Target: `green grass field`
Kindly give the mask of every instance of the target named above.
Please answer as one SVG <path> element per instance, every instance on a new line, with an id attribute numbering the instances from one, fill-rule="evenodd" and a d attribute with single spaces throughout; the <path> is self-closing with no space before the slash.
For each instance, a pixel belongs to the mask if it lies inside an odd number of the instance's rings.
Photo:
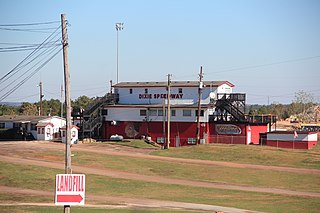
<path id="1" fill-rule="evenodd" d="M 320 206 L 320 198 L 289 196 L 275 194 L 216 189 L 169 184 L 145 182 L 140 181 L 87 174 L 87 195 L 104 195 L 121 197 L 144 198 L 216 205 L 268 212 L 319 212 Z M 303 191 L 320 192 L 319 175 L 311 175 L 248 169 L 241 169 L 177 163 L 172 162 L 128 157 L 112 156 L 86 152 L 74 152 L 73 164 L 101 168 L 108 168 L 148 175 L 160 175 L 166 177 L 246 185 L 251 186 L 261 186 Z M 267 147 L 224 145 L 207 145 L 203 146 L 184 147 L 167 150 L 154 151 L 153 154 L 175 157 L 214 160 L 222 160 L 239 163 L 239 158 L 243 155 L 242 163 L 246 162 L 250 159 L 257 164 L 272 165 L 286 165 L 292 167 L 319 168 L 319 162 L 302 159 L 318 154 L 319 150 L 304 151 L 271 149 Z M 63 173 L 63 170 L 52 169 L 41 167 L 5 163 L 0 161 L 0 185 L 5 186 L 53 191 L 55 174 Z M 39 202 L 54 203 L 53 197 L 8 195 L 0 192 L 0 203 L 25 202 Z M 61 207 L 1 206 L 1 212 L 57 212 L 61 212 Z M 72 207 L 77 212 L 186 212 L 186 211 L 140 209 L 102 209 Z M 24 153 L 30 158 L 42 158 L 43 156 L 63 160 L 63 153 L 58 151 L 43 151 L 35 153 Z M 94 204 L 116 204 L 108 201 L 90 201 Z M 137 141 L 134 146 L 138 149 L 141 142 Z M 210 155 L 220 151 L 220 157 Z M 288 162 L 277 162 L 286 158 Z M 260 152 L 264 152 L 263 156 L 259 158 Z M 130 142 L 126 142 L 125 146 L 130 146 Z M 268 163 L 264 163 L 265 159 L 270 159 Z M 297 159 L 290 159 L 298 155 Z"/>
<path id="2" fill-rule="evenodd" d="M 311 168 L 320 169 L 320 143 L 311 150 L 303 150 L 281 149 L 276 148 L 272 147 L 253 145 L 245 146 L 241 145 L 208 144 L 210 145 L 202 145 L 195 148 L 192 146 L 179 147 L 174 149 L 154 151 L 152 154 L 162 156 L 182 158 L 186 158 L 217 161 L 223 161 L 241 163 L 264 165 L 280 166 L 304 168 Z"/>

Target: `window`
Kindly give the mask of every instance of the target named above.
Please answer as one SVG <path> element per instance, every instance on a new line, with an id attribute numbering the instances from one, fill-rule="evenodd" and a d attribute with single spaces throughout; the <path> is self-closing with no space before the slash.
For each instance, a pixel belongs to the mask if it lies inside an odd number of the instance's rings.
<path id="1" fill-rule="evenodd" d="M 148 94 L 148 89 L 145 89 L 145 94 Z"/>
<path id="2" fill-rule="evenodd" d="M 162 144 L 166 143 L 165 142 L 165 138 L 163 137 L 157 137 L 157 143 Z"/>
<path id="3" fill-rule="evenodd" d="M 5 127 L 5 123 L 1 122 L 0 125 L 0 129 L 4 129 Z"/>
<path id="4" fill-rule="evenodd" d="M 38 128 L 37 131 L 38 134 L 41 134 L 41 128 Z"/>
<path id="5" fill-rule="evenodd" d="M 203 117 L 204 115 L 204 110 L 200 110 L 200 116 Z M 198 116 L 198 110 L 195 111 L 195 116 Z"/>
<path id="6" fill-rule="evenodd" d="M 145 110 L 140 110 L 140 116 L 147 116 L 147 111 Z"/>
<path id="7" fill-rule="evenodd" d="M 102 115 L 107 116 L 108 114 L 108 109 L 103 109 L 101 112 Z"/>
<path id="8" fill-rule="evenodd" d="M 13 128 L 17 128 L 21 127 L 21 124 L 19 123 L 13 123 Z"/>
<path id="9" fill-rule="evenodd" d="M 178 88 L 178 93 L 180 94 L 184 93 L 183 92 L 182 88 Z"/>
<path id="10" fill-rule="evenodd" d="M 176 110 L 171 110 L 171 116 L 176 116 Z"/>
<path id="11" fill-rule="evenodd" d="M 132 94 L 133 93 L 133 89 L 129 89 L 129 93 Z"/>
<path id="12" fill-rule="evenodd" d="M 41 134 L 44 134 L 45 128 L 41 128 Z"/>
<path id="13" fill-rule="evenodd" d="M 153 110 L 149 110 L 149 116 L 157 116 L 157 110 L 151 109 Z"/>
<path id="14" fill-rule="evenodd" d="M 37 130 L 36 124 L 35 123 L 31 123 L 31 130 Z"/>
<path id="15" fill-rule="evenodd" d="M 191 116 L 191 110 L 183 110 L 183 116 Z"/>
<path id="16" fill-rule="evenodd" d="M 196 138 L 188 138 L 187 143 L 190 144 L 196 144 L 197 142 Z"/>
<path id="17" fill-rule="evenodd" d="M 162 110 L 158 110 L 158 116 L 163 116 L 164 114 L 163 115 L 163 110 L 161 109 Z"/>

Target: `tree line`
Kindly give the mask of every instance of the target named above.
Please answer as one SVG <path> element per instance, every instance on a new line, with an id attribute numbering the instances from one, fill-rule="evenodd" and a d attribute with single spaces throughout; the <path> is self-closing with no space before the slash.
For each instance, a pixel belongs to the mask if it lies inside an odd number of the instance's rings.
<path id="1" fill-rule="evenodd" d="M 270 105 L 252 105 L 247 107 L 247 113 L 252 115 L 265 114 L 272 114 L 277 116 L 279 120 L 284 120 L 291 117 L 294 120 L 305 122 L 312 122 L 314 121 L 314 117 L 309 115 L 315 113 L 313 109 L 318 104 L 314 101 L 314 97 L 310 94 L 303 91 L 300 91 L 296 93 L 293 101 L 289 104 L 273 103 Z"/>
<path id="2" fill-rule="evenodd" d="M 36 116 L 40 114 L 40 102 L 32 103 L 26 102 L 22 102 L 20 106 L 15 106 L 7 104 L 0 104 L 0 116 L 7 115 L 19 115 L 32 116 Z M 46 116 L 61 116 L 61 111 L 63 116 L 65 115 L 64 110 L 60 110 L 64 108 L 60 100 L 56 99 L 52 99 L 48 100 L 43 100 L 42 103 L 42 114 Z M 80 97 L 76 99 L 71 101 L 72 108 L 76 110 L 81 108 L 85 110 L 95 103 L 96 98 L 92 98 L 85 96 L 80 96 Z"/>

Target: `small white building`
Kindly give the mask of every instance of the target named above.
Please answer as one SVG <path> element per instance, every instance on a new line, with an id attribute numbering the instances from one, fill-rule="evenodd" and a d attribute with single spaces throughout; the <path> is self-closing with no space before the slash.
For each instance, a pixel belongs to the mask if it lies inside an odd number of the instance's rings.
<path id="1" fill-rule="evenodd" d="M 39 140 L 57 140 L 61 138 L 60 135 L 60 130 L 66 123 L 65 119 L 57 116 L 53 116 L 45 119 L 40 120 L 37 125 L 37 135 L 36 139 Z"/>
<path id="2" fill-rule="evenodd" d="M 65 120 L 66 119 L 56 116 L 16 116 L 0 116 L 0 129 L 18 129 L 32 135 L 34 139 L 39 140 L 56 140 L 60 139 L 60 129 L 67 124 Z"/>
<path id="3" fill-rule="evenodd" d="M 77 143 L 79 139 L 78 137 L 79 127 L 78 127 L 74 125 L 71 128 L 71 144 L 75 144 Z M 61 128 L 61 135 L 62 143 L 66 143 L 66 126 L 65 126 Z"/>

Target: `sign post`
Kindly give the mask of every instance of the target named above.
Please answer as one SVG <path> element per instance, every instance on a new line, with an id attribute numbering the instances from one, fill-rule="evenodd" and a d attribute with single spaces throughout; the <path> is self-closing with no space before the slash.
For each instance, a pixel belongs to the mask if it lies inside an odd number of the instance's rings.
<path id="1" fill-rule="evenodd" d="M 57 174 L 56 176 L 55 205 L 62 205 L 66 206 L 77 205 L 84 205 L 85 201 L 85 175 L 83 174 Z"/>

